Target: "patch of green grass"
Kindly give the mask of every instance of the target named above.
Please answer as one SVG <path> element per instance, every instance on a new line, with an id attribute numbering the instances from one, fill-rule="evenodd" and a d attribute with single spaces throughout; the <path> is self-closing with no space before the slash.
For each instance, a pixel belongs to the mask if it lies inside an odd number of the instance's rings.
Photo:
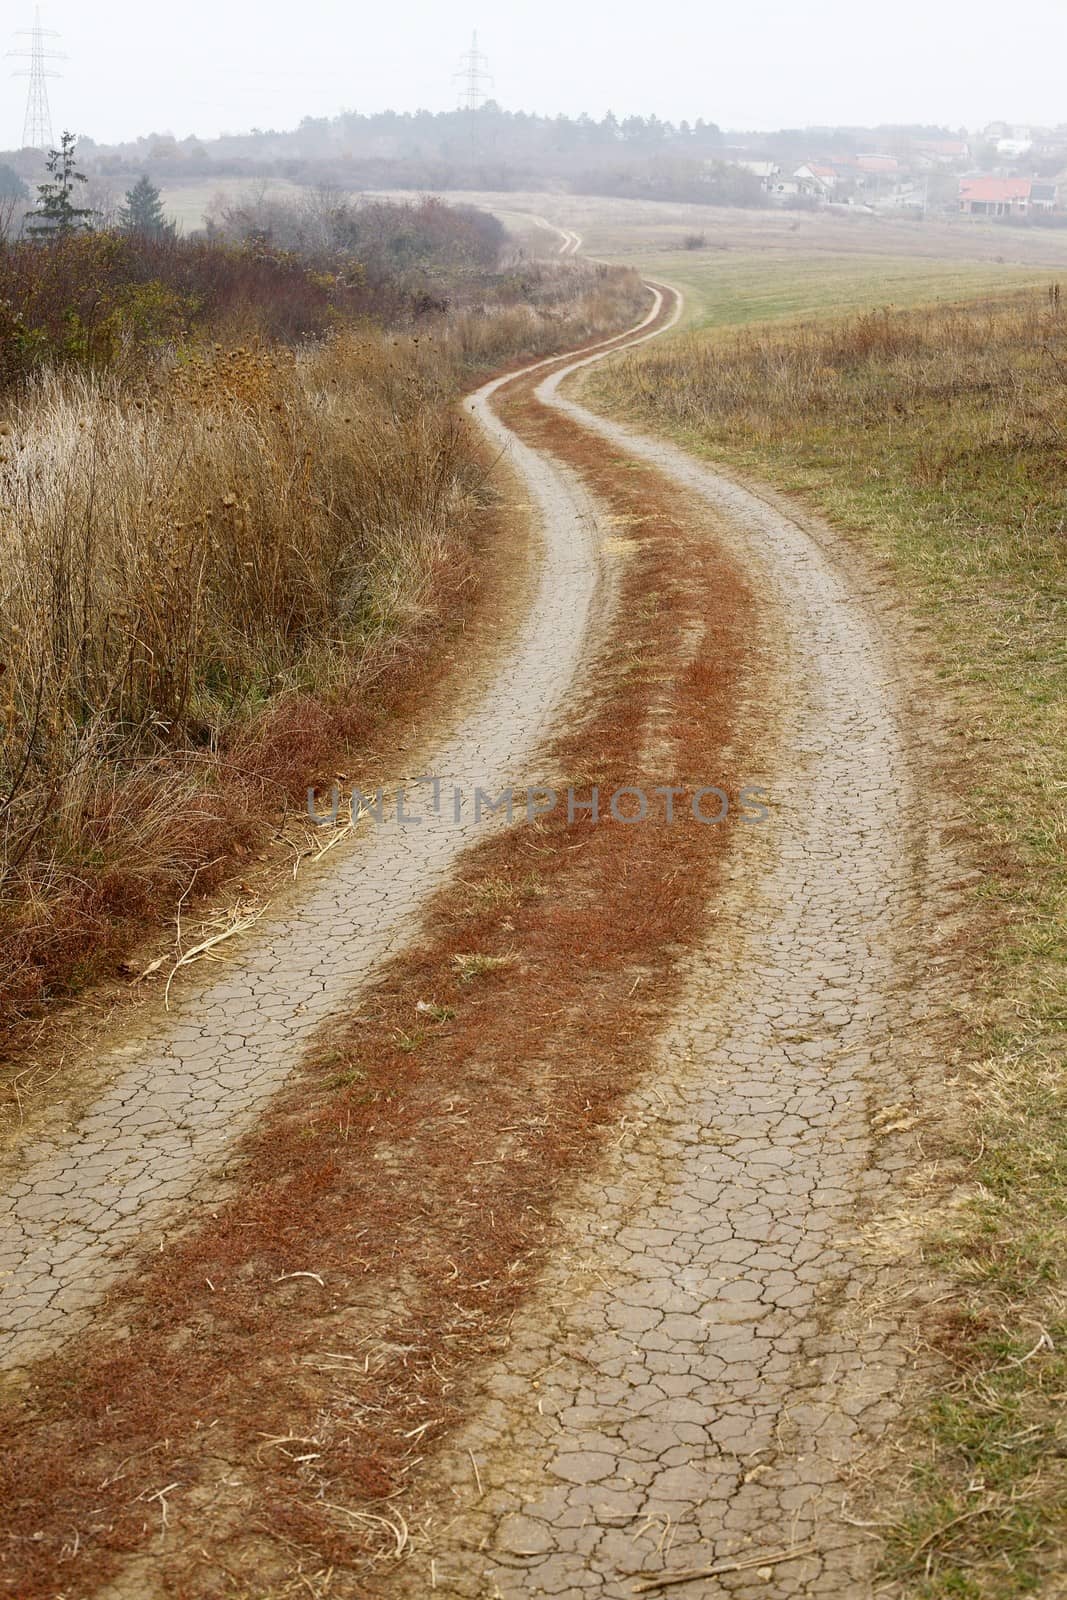
<path id="1" fill-rule="evenodd" d="M 346 1088 L 366 1081 L 366 1073 L 359 1069 L 351 1068 L 335 1074 L 329 1081 L 330 1087 L 334 1089 Z"/>
<path id="2" fill-rule="evenodd" d="M 904 308 L 986 294 L 997 289 L 1034 286 L 1048 278 L 1048 270 L 986 262 L 873 254 L 845 256 L 817 253 L 805 254 L 800 247 L 791 255 L 739 252 L 667 252 L 642 260 L 642 271 L 681 288 L 686 299 L 683 326 L 689 328 L 730 328 L 804 317 L 831 317 L 876 306 Z"/>
<path id="3" fill-rule="evenodd" d="M 426 1036 L 424 1032 L 419 1029 L 412 1033 L 398 1031 L 395 1036 L 395 1044 L 400 1051 L 406 1054 L 415 1053 L 425 1042 Z"/>
<path id="4" fill-rule="evenodd" d="M 418 1008 L 420 1014 L 428 1016 L 433 1021 L 441 1024 L 456 1019 L 456 1009 L 447 1005 L 440 1005 L 435 1002 L 426 1003 L 421 1001 Z"/>
<path id="5" fill-rule="evenodd" d="M 536 873 L 529 872 L 518 877 L 503 874 L 489 875 L 474 881 L 461 880 L 463 888 L 467 891 L 468 907 L 472 915 L 476 915 L 514 907 L 521 903 L 538 897 L 544 893 L 542 882 Z"/>
<path id="6" fill-rule="evenodd" d="M 518 958 L 513 953 L 493 955 L 474 953 L 461 953 L 453 956 L 453 964 L 461 981 L 468 982 L 476 978 L 513 966 Z"/>

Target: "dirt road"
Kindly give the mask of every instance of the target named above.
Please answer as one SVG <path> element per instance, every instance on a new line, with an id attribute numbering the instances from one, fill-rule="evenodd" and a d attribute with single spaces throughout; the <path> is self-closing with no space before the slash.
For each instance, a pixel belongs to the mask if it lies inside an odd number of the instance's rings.
<path id="1" fill-rule="evenodd" d="M 420 1575 L 401 1575 L 397 1592 L 471 1596 L 632 1595 L 632 1575 L 718 1568 L 730 1593 L 770 1596 L 867 1594 L 871 1541 L 839 1518 L 842 1470 L 888 1421 L 907 1358 L 886 1315 L 858 1328 L 839 1312 L 862 1278 L 855 1250 L 860 1203 L 887 1189 L 905 1158 L 898 1149 L 877 1151 L 874 1130 L 915 1111 L 925 1068 L 916 940 L 925 890 L 922 826 L 886 639 L 827 545 L 784 512 L 670 447 L 598 418 L 559 392 L 573 368 L 546 379 L 537 399 L 714 512 L 719 540 L 753 577 L 775 622 L 778 653 L 773 688 L 778 727 L 760 715 L 767 744 L 756 755 L 759 779 L 773 797 L 773 825 L 743 837 L 707 939 L 686 958 L 686 988 L 658 1045 L 651 1076 L 629 1103 L 610 1157 L 567 1199 L 555 1258 L 513 1327 L 507 1353 L 485 1377 L 482 1408 L 446 1453 Z"/>
<path id="2" fill-rule="evenodd" d="M 379 831 L 345 848 L 305 902 L 251 938 L 221 981 L 184 994 L 174 1018 L 123 1059 L 96 1107 L 51 1148 L 24 1153 L 1 1248 L 3 1358 L 16 1373 L 5 1420 L 3 1591 L 21 1595 L 280 1595 L 628 1596 L 634 1577 L 743 1562 L 725 1588 L 767 1596 L 868 1592 L 868 1542 L 838 1516 L 841 1469 L 889 1415 L 903 1360 L 889 1316 L 850 1315 L 866 1280 L 855 1242 L 862 1211 L 910 1157 L 876 1130 L 905 1127 L 921 1081 L 926 840 L 892 654 L 864 583 L 848 575 L 832 539 L 667 446 L 591 416 L 560 389 L 596 352 L 490 384 L 473 402 L 484 427 L 506 443 L 543 528 L 544 551 L 507 670 L 448 735 L 428 771 L 471 790 L 542 781 L 680 786 L 760 787 L 769 797 L 765 824 L 596 825 L 589 814 L 507 831 L 467 821 Z M 306 1052 L 323 1025 L 362 1007 L 355 1043 L 332 1050 L 330 1076 L 309 1076 Z M 671 291 L 662 291 L 630 343 L 658 336 L 679 312 Z M 414 1031 L 415 998 L 440 1032 Z M 225 1160 L 227 1189 L 199 1186 Z"/>

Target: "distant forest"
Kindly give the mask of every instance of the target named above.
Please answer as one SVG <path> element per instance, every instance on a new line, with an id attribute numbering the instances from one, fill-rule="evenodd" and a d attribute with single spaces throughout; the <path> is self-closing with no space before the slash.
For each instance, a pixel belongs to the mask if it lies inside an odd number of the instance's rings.
<path id="1" fill-rule="evenodd" d="M 655 116 L 556 117 L 504 110 L 491 101 L 477 111 L 345 113 L 333 118 L 305 118 L 294 131 L 253 130 L 208 141 L 158 132 L 118 146 L 100 145 L 84 135 L 78 142 L 79 157 L 93 177 L 106 181 L 150 171 L 157 183 L 225 177 L 284 178 L 306 186 L 324 185 L 343 190 L 513 190 L 549 186 L 576 193 L 756 206 L 767 203 L 757 177 L 736 162 L 760 156 L 783 163 L 808 159 L 814 149 L 826 156 L 867 148 L 892 149 L 896 141 L 951 137 L 951 130 L 939 127 L 828 128 L 786 129 L 771 133 L 725 133 L 712 121 L 670 123 Z M 8 157 L 16 172 L 29 179 L 40 162 L 34 152 L 25 151 Z"/>
<path id="2" fill-rule="evenodd" d="M 111 148 L 82 139 L 78 150 L 102 178 L 150 168 L 160 180 L 221 176 L 284 177 L 299 183 L 326 183 L 352 189 L 518 189 L 548 182 L 573 191 L 760 204 L 760 184 L 744 171 L 719 159 L 724 136 L 714 123 L 672 124 L 655 117 L 552 117 L 504 110 L 491 101 L 476 112 L 343 114 L 334 118 L 305 118 L 295 131 L 259 130 L 209 141 L 156 134 Z"/>

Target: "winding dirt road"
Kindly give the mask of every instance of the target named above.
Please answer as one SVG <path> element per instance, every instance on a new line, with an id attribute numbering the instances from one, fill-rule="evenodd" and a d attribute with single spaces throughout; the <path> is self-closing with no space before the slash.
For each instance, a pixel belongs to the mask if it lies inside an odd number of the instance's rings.
<path id="1" fill-rule="evenodd" d="M 774 798 L 773 826 L 744 837 L 705 942 L 687 957 L 685 990 L 659 1042 L 650 1077 L 627 1105 L 611 1156 L 567 1199 L 555 1259 L 513 1326 L 507 1353 L 485 1377 L 482 1408 L 446 1454 L 428 1527 L 422 1578 L 401 1577 L 397 1591 L 476 1597 L 632 1595 L 632 1575 L 707 1573 L 733 1594 L 771 1596 L 868 1594 L 871 1541 L 839 1519 L 842 1473 L 888 1422 L 908 1357 L 885 1311 L 859 1329 L 833 1312 L 862 1282 L 855 1235 L 862 1205 L 887 1189 L 906 1157 L 878 1146 L 873 1130 L 916 1109 L 924 1080 L 922 960 L 916 941 L 926 889 L 923 829 L 886 639 L 829 548 L 785 512 L 672 447 L 600 418 L 561 394 L 561 383 L 597 356 L 552 373 L 536 396 L 627 460 L 644 464 L 714 517 L 717 541 L 752 576 L 776 631 L 775 727 L 761 707 L 756 776 Z"/>
<path id="2" fill-rule="evenodd" d="M 581 236 L 573 230 L 563 228 L 545 218 L 533 213 L 525 213 L 536 226 L 558 236 L 561 242 L 557 253 L 562 256 L 576 255 L 581 251 L 582 240 Z"/>
<path id="3" fill-rule="evenodd" d="M 924 1082 L 926 835 L 893 657 L 865 583 L 851 575 L 832 538 L 671 447 L 595 416 L 567 395 L 566 380 L 613 351 L 661 335 L 679 316 L 680 297 L 660 286 L 647 319 L 624 339 L 487 384 L 472 407 L 526 486 L 544 540 L 539 566 L 505 672 L 447 734 L 428 770 L 468 792 L 615 772 L 645 783 L 759 786 L 771 796 L 764 826 L 561 828 L 558 834 L 443 816 L 407 830 L 385 826 L 341 847 L 306 900 L 249 938 L 220 981 L 184 990 L 172 1019 L 118 1055 L 99 1102 L 50 1147 L 22 1154 L 3 1224 L 0 1358 L 11 1374 L 1 1592 L 30 1596 L 274 1595 L 515 1597 L 630 1596 L 639 1580 L 740 1564 L 714 1581 L 736 1595 L 868 1594 L 870 1546 L 839 1514 L 843 1474 L 892 1414 L 904 1359 L 890 1313 L 866 1311 L 858 1227 L 911 1157 L 877 1129 L 906 1126 Z M 414 994 L 443 997 L 457 936 L 419 911 L 495 850 L 493 885 L 512 871 L 508 849 L 542 876 L 493 931 L 504 954 L 444 1072 L 429 1056 L 407 1122 L 391 1128 L 393 1092 L 377 1101 L 350 1179 L 331 1146 L 331 1190 L 370 1180 L 391 1207 L 375 1238 L 290 1199 L 284 1253 L 272 1258 L 256 1222 L 256 1131 L 273 1127 L 269 1171 L 286 1167 L 280 1130 L 303 1118 L 301 1063 L 326 1024 L 401 992 L 408 959 Z M 381 1463 L 406 1440 L 400 1474 L 325 1488 L 324 1459 L 357 1454 L 371 1414 Z M 259 1270 L 294 1295 L 241 1301 L 239 1346 L 218 1296 L 225 1268 L 199 1265 L 226 1256 L 236 1297 Z M 184 1403 L 206 1327 L 214 1344 L 216 1399 Z M 199 1186 L 238 1152 L 224 1253 L 220 1200 Z M 280 1517 L 281 1495 L 331 1523 L 331 1546 Z M 140 1377 L 174 1356 L 170 1396 L 133 1399 Z M 257 1351 L 292 1325 L 289 1353 L 256 1371 Z M 570 941 L 562 975 L 537 956 L 541 916 L 547 948 Z M 462 999 L 439 1010 L 443 1036 L 466 1025 Z M 415 1238 L 442 1277 L 405 1262 L 404 1240 Z M 78 1417 L 80 1460 L 53 1466 Z M 448 1373 L 431 1405 L 412 1373 Z M 497 1120 L 453 1135 L 465 1105 Z M 172 1233 L 184 1241 L 165 1267 L 149 1257 Z M 473 1310 L 508 1280 L 492 1315 Z M 468 1205 L 471 1237 L 454 1231 Z"/>

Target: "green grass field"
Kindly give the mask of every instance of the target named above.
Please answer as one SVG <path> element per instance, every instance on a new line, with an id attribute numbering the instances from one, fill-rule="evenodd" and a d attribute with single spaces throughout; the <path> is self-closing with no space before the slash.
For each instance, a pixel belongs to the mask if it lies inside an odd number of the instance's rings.
<path id="1" fill-rule="evenodd" d="M 1051 270 L 1028 265 L 901 256 L 805 254 L 799 249 L 794 256 L 707 252 L 672 252 L 640 260 L 642 272 L 677 286 L 686 297 L 684 328 L 735 328 L 752 324 L 832 316 L 879 307 L 903 308 L 981 296 L 1006 287 L 1026 288 L 1047 283 Z"/>

